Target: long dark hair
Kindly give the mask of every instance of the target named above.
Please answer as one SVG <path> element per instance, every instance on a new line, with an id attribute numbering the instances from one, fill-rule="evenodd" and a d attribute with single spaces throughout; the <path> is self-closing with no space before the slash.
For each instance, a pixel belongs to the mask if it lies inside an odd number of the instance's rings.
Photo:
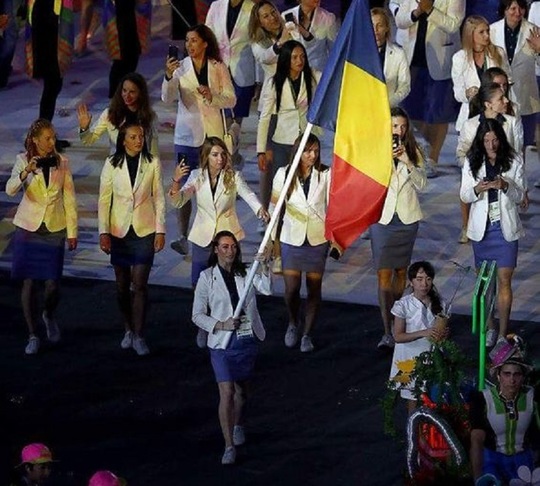
<path id="1" fill-rule="evenodd" d="M 495 134 L 499 142 L 499 147 L 496 156 L 495 165 L 501 173 L 509 170 L 516 153 L 509 143 L 505 133 L 500 122 L 495 119 L 487 119 L 481 120 L 475 137 L 467 154 L 471 171 L 474 178 L 477 179 L 478 173 L 480 169 L 485 162 L 487 155 L 484 143 L 484 138 L 487 133 L 492 132 Z"/>
<path id="2" fill-rule="evenodd" d="M 509 100 L 507 107 L 507 114 L 515 116 L 514 103 L 510 99 L 510 90 L 511 84 L 507 72 L 503 69 L 499 67 L 494 66 L 485 70 L 480 77 L 480 81 L 481 85 L 494 83 L 494 78 L 498 76 L 504 76 L 506 79 L 506 85 L 505 94 Z"/>
<path id="3" fill-rule="evenodd" d="M 470 100 L 469 109 L 469 119 L 482 113 L 486 110 L 485 103 L 490 101 L 493 97 L 502 92 L 506 96 L 503 90 L 499 84 L 492 82 L 488 84 L 481 84 L 481 85 L 476 95 Z"/>
<path id="4" fill-rule="evenodd" d="M 422 153 L 417 142 L 416 142 L 413 131 L 411 128 L 411 124 L 409 116 L 405 110 L 399 107 L 392 107 L 391 110 L 391 117 L 400 117 L 404 118 L 407 122 L 407 129 L 404 136 L 402 140 L 403 146 L 404 146 L 408 156 L 415 166 L 419 167 L 421 160 L 421 155 Z"/>
<path id="5" fill-rule="evenodd" d="M 221 238 L 228 237 L 232 238 L 237 247 L 237 250 L 234 261 L 233 261 L 231 270 L 234 275 L 239 275 L 245 278 L 246 272 L 246 267 L 242 260 L 241 251 L 239 243 L 237 239 L 233 233 L 227 230 L 222 230 L 215 235 L 211 243 L 210 248 L 210 252 L 208 260 L 208 267 L 215 267 L 218 263 L 218 258 L 215 250 L 218 246 Z"/>
<path id="6" fill-rule="evenodd" d="M 308 105 L 311 103 L 314 77 L 311 69 L 309 65 L 307 53 L 304 46 L 299 42 L 294 40 L 290 40 L 284 43 L 279 54 L 277 62 L 276 74 L 274 75 L 273 80 L 276 92 L 276 112 L 279 112 L 284 84 L 289 77 L 290 72 L 292 52 L 296 47 L 300 47 L 303 51 L 305 56 L 305 62 L 303 70 L 304 80 L 306 86 L 308 101 Z"/>
<path id="7" fill-rule="evenodd" d="M 525 10 L 524 18 L 527 14 L 528 8 L 527 1 L 525 0 L 500 0 L 498 11 L 499 18 L 503 18 L 505 14 L 505 12 L 512 4 L 515 1 L 521 9 Z"/>
<path id="8" fill-rule="evenodd" d="M 122 91 L 124 82 L 129 81 L 136 85 L 139 91 L 138 105 L 136 113 L 137 121 L 143 128 L 147 136 L 152 132 L 152 124 L 156 116 L 150 105 L 150 101 L 147 83 L 143 76 L 135 72 L 124 76 L 118 86 L 110 102 L 108 113 L 109 120 L 115 128 L 119 128 L 124 123 L 126 119 L 131 113 L 125 104 L 122 97 Z"/>
<path id="9" fill-rule="evenodd" d="M 202 40 L 207 43 L 207 46 L 205 52 L 206 59 L 211 59 L 220 62 L 222 61 L 222 58 L 219 49 L 218 43 L 214 33 L 209 27 L 203 24 L 198 24 L 188 29 L 186 33 L 193 32 L 197 33 Z"/>
<path id="10" fill-rule="evenodd" d="M 125 139 L 126 135 L 128 129 L 134 127 L 142 129 L 144 135 L 144 127 L 139 124 L 125 124 L 120 127 L 117 139 L 116 147 L 115 152 L 111 157 L 110 161 L 113 167 L 122 167 L 123 162 L 126 155 L 126 150 L 124 144 Z M 153 157 L 147 148 L 146 139 L 145 139 L 141 153 L 150 163 Z"/>
<path id="11" fill-rule="evenodd" d="M 424 261 L 418 261 L 411 264 L 408 269 L 407 274 L 408 280 L 411 281 L 416 277 L 419 271 L 422 270 L 434 281 L 435 275 L 435 271 L 433 266 L 430 262 Z M 440 295 L 435 285 L 432 282 L 432 286 L 428 294 L 430 298 L 431 302 L 431 309 L 433 314 L 436 315 L 442 312 L 442 305 Z"/>
<path id="12" fill-rule="evenodd" d="M 305 145 L 304 150 L 305 151 L 309 150 L 313 145 L 317 145 L 319 149 L 319 155 L 313 167 L 315 169 L 319 171 L 318 176 L 320 178 L 320 172 L 324 171 L 329 168 L 321 163 L 321 153 L 320 155 L 321 146 L 320 141 L 318 137 L 312 133 L 310 133 L 307 140 Z M 299 163 L 296 169 L 295 174 L 292 183 L 289 187 L 287 193 L 287 200 L 289 199 L 292 193 L 295 189 L 298 183 L 299 179 L 301 175 L 301 163 Z M 293 146 L 291 153 L 291 159 L 287 167 L 290 167 L 302 139 L 303 135 L 300 135 L 296 140 Z"/>

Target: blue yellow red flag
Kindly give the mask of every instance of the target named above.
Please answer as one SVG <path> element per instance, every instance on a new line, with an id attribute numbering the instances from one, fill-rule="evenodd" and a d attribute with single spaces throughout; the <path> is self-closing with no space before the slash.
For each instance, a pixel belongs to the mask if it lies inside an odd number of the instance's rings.
<path id="1" fill-rule="evenodd" d="M 391 175 L 392 153 L 392 134 L 389 101 L 383 71 L 371 21 L 368 0 L 353 0 L 343 23 L 316 91 L 308 113 L 308 122 L 335 131 L 330 195 L 326 219 L 326 238 L 343 249 L 347 248 L 367 227 L 379 220 Z"/>

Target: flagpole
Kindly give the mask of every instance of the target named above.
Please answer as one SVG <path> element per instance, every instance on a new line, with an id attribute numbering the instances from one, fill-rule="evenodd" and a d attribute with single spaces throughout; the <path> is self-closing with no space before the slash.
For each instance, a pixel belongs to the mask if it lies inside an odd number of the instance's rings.
<path id="1" fill-rule="evenodd" d="M 273 229 L 280 215 L 283 204 L 285 204 L 286 195 L 294 177 L 309 136 L 313 127 L 312 123 L 308 123 L 292 162 L 279 197 L 274 209 L 273 213 L 262 240 L 257 253 L 262 254 L 268 244 Z M 249 270 L 244 288 L 234 312 L 233 318 L 238 318 L 240 314 L 248 293 L 252 285 L 254 277 L 260 262 L 255 259 Z"/>
<path id="2" fill-rule="evenodd" d="M 175 13 L 177 14 L 187 27 L 188 29 L 191 28 L 191 25 L 186 19 L 183 15 L 178 9 L 172 2 L 171 0 L 167 0 L 167 2 Z"/>

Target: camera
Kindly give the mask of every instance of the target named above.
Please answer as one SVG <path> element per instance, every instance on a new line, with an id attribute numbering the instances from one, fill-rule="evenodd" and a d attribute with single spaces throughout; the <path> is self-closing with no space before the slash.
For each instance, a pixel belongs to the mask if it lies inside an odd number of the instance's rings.
<path id="1" fill-rule="evenodd" d="M 174 60 L 178 60 L 179 56 L 179 50 L 177 46 L 173 45 L 169 45 L 168 50 L 168 57 L 174 59 Z"/>
<path id="2" fill-rule="evenodd" d="M 180 153 L 178 153 L 177 156 L 177 165 L 184 165 L 186 164 L 186 160 L 187 158 L 186 154 Z"/>
<path id="3" fill-rule="evenodd" d="M 294 14 L 291 12 L 290 12 L 286 14 L 284 18 L 286 22 L 291 22 L 295 23 Z"/>
<path id="4" fill-rule="evenodd" d="M 48 156 L 50 157 L 43 157 L 38 159 L 36 163 L 36 167 L 41 169 L 45 168 L 49 168 L 56 167 L 57 165 L 57 157 L 53 156 Z"/>
<path id="5" fill-rule="evenodd" d="M 399 135 L 395 134 L 393 134 L 392 137 L 392 146 L 393 150 L 397 149 L 399 146 L 401 142 Z"/>

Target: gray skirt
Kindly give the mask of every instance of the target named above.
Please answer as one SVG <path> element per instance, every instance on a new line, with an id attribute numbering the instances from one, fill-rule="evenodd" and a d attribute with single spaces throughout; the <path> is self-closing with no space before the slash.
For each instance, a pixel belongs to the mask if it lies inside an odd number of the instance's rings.
<path id="1" fill-rule="evenodd" d="M 329 246 L 327 242 L 320 245 L 313 246 L 306 242 L 301 246 L 297 246 L 281 243 L 282 266 L 283 270 L 293 270 L 303 272 L 316 273 L 323 274 L 324 272 Z"/>
<path id="2" fill-rule="evenodd" d="M 375 267 L 377 270 L 384 269 L 392 269 L 407 268 L 410 264 L 414 245 L 418 231 L 419 223 L 403 224 L 396 213 L 388 225 L 377 223 L 370 227 L 370 233 L 372 253 Z"/>

